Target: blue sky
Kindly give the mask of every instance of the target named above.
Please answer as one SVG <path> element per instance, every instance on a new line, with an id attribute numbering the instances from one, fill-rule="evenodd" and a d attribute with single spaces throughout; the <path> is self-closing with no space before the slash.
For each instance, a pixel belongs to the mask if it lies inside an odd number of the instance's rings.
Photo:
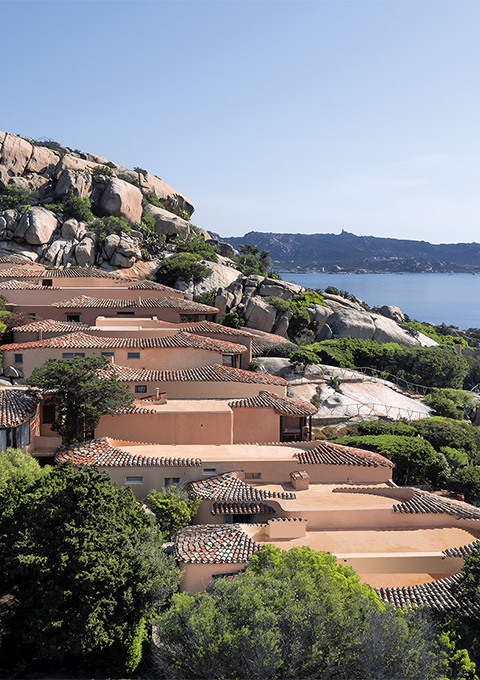
<path id="1" fill-rule="evenodd" d="M 0 129 L 35 138 L 49 137 L 71 147 L 97 153 L 126 166 L 146 168 L 189 197 L 196 207 L 193 223 L 226 236 L 241 235 L 251 230 L 275 232 L 340 232 L 444 242 L 480 241 L 480 40 L 480 3 L 473 1 L 263 1 L 109 1 L 0 2 L 2 80 Z"/>

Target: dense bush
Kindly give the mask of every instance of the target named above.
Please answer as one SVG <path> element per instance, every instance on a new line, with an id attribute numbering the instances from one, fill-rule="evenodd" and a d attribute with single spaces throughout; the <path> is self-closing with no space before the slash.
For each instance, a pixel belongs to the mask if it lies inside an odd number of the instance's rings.
<path id="1" fill-rule="evenodd" d="M 176 249 L 178 253 L 191 253 L 200 255 L 202 259 L 214 262 L 217 262 L 218 258 L 216 249 L 200 235 L 196 235 L 186 239 L 177 238 L 176 243 Z"/>
<path id="2" fill-rule="evenodd" d="M 181 278 L 186 281 L 191 281 L 194 283 L 198 283 L 212 274 L 212 270 L 199 262 L 203 258 L 199 255 L 187 252 L 183 252 L 174 255 L 164 261 L 155 274 L 156 281 L 165 285 L 172 286 L 176 283 L 177 279 Z"/>
<path id="3" fill-rule="evenodd" d="M 464 494 L 467 501 L 472 501 L 480 499 L 480 467 L 476 466 L 471 466 L 469 467 L 463 467 L 455 472 L 455 477 L 458 479 L 462 486 L 462 491 Z"/>
<path id="4" fill-rule="evenodd" d="M 265 348 L 262 353 L 264 357 L 290 358 L 292 354 L 299 350 L 298 345 L 293 343 L 283 342 L 285 343 L 272 344 Z"/>
<path id="5" fill-rule="evenodd" d="M 126 219 L 122 217 L 107 216 L 109 217 L 97 218 L 89 225 L 89 230 L 94 231 L 98 239 L 102 241 L 112 234 L 121 235 L 123 232 L 127 234 L 131 231 L 131 223 Z"/>
<path id="6" fill-rule="evenodd" d="M 222 318 L 219 321 L 219 323 L 225 326 L 230 327 L 235 329 L 239 329 L 245 325 L 245 320 L 239 316 L 238 312 L 232 311 L 224 314 Z"/>
<path id="7" fill-rule="evenodd" d="M 269 272 L 271 261 L 269 253 L 249 244 L 244 244 L 239 247 L 239 253 L 234 259 L 237 270 L 238 269 L 244 274 L 248 276 L 251 275 L 272 276 L 272 272 Z M 278 275 L 274 278 L 279 278 Z"/>
<path id="8" fill-rule="evenodd" d="M 77 219 L 78 221 L 89 222 L 93 221 L 94 217 L 91 209 L 92 205 L 90 199 L 87 197 L 81 198 L 70 192 L 65 199 L 63 203 L 63 212 L 65 216 Z"/>
<path id="9" fill-rule="evenodd" d="M 289 337 L 293 340 L 299 342 L 300 336 L 306 334 L 310 334 L 309 339 L 306 341 L 310 343 L 313 338 L 313 333 L 317 327 L 317 322 L 312 320 L 306 308 L 313 304 L 325 305 L 323 297 L 316 291 L 311 291 L 307 291 L 294 295 L 292 299 L 288 301 L 276 296 L 266 296 L 265 300 L 279 311 L 283 313 L 287 311 L 291 312 L 292 316 L 289 322 L 288 331 Z"/>
<path id="10" fill-rule="evenodd" d="M 144 207 L 149 204 L 153 205 L 162 209 L 166 210 L 166 209 L 165 205 L 161 202 L 153 191 L 151 191 L 146 194 L 145 195 L 141 203 L 145 206 Z"/>
<path id="11" fill-rule="evenodd" d="M 320 360 L 316 354 L 310 350 L 306 349 L 299 349 L 291 354 L 289 358 L 290 363 L 296 367 L 298 366 L 302 366 L 304 370 L 310 365 L 319 364 Z"/>
<path id="12" fill-rule="evenodd" d="M 29 194 L 20 190 L 15 184 L 11 183 L 6 186 L 4 190 L 0 194 L 0 211 L 11 209 L 16 209 L 30 204 Z"/>
<path id="13" fill-rule="evenodd" d="M 478 405 L 478 402 L 469 391 L 449 389 L 437 389 L 425 397 L 425 402 L 435 409 L 436 415 L 449 418 L 458 419 L 463 419 L 466 413 L 472 413 Z"/>
<path id="14" fill-rule="evenodd" d="M 472 462 L 480 453 L 480 429 L 456 420 L 438 417 L 421 419 L 412 423 L 418 435 L 430 442 L 437 451 L 441 451 L 446 446 L 464 451 Z"/>
<path id="15" fill-rule="evenodd" d="M 201 503 L 199 500 L 190 498 L 186 489 L 179 485 L 171 485 L 166 488 L 162 488 L 160 491 L 152 490 L 145 499 L 145 503 L 150 510 L 155 514 L 157 522 L 157 526 L 168 539 L 171 539 L 178 530 L 191 523 Z"/>
<path id="16" fill-rule="evenodd" d="M 428 479 L 435 483 L 444 483 L 450 475 L 450 469 L 445 464 L 445 457 L 439 458 L 437 453 L 429 442 L 417 437 L 384 434 L 382 435 L 368 435 L 357 437 L 349 436 L 335 440 L 339 443 L 376 452 L 395 463 L 393 474 L 394 481 L 402 485 L 420 484 L 424 479 Z"/>

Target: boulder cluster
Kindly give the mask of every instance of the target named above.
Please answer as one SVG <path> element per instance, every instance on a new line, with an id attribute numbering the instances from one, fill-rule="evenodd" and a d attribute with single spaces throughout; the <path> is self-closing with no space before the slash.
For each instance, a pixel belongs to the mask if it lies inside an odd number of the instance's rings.
<path id="1" fill-rule="evenodd" d="M 145 202 L 154 221 L 156 232 L 168 236 L 189 236 L 191 228 L 187 218 L 193 213 L 194 207 L 189 200 L 157 177 L 139 168 L 130 170 L 96 155 L 74 151 L 56 144 L 51 148 L 9 133 L 0 132 L 0 189 L 4 191 L 10 184 L 29 196 L 29 206 L 0 211 L 0 254 L 17 253 L 33 261 L 60 266 L 71 264 L 128 268 L 141 258 L 142 233 L 134 230 L 120 235 L 112 234 L 106 240 L 98 238 L 87 223 L 65 217 L 61 211 L 48 209 L 45 205 L 60 204 L 68 197 L 89 199 L 96 215 L 121 217 L 134 224 L 141 220 Z M 149 199 L 164 206 L 151 205 Z"/>
<path id="2" fill-rule="evenodd" d="M 336 295 L 323 293 L 324 305 L 312 303 L 305 309 L 315 326 L 315 341 L 349 337 L 375 340 L 380 343 L 393 342 L 408 346 L 425 346 L 436 345 L 435 341 L 420 333 L 413 336 L 397 323 L 404 317 L 398 308 L 391 306 L 380 307 L 377 313 L 365 310 L 359 302 L 355 302 Z M 300 285 L 256 275 L 250 276 L 240 276 L 227 286 L 218 289 L 214 305 L 220 309 L 220 316 L 226 312 L 235 311 L 245 319 L 246 327 L 260 330 L 289 338 L 289 324 L 293 315 L 291 311 L 280 311 L 267 300 L 270 296 L 289 301 L 297 294 L 305 290 Z"/>

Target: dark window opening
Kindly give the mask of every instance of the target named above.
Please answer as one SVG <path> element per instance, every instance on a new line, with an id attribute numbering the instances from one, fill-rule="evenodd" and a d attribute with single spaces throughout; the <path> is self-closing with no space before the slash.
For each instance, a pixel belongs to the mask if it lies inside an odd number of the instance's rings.
<path id="1" fill-rule="evenodd" d="M 76 323 L 80 322 L 80 314 L 67 314 L 66 320 L 68 321 L 66 322 L 76 322 Z"/>
<path id="2" fill-rule="evenodd" d="M 45 424 L 51 424 L 54 422 L 55 418 L 55 408 L 51 405 L 43 405 L 42 410 L 42 422 Z"/>
<path id="3" fill-rule="evenodd" d="M 119 316 L 134 316 L 136 312 L 132 311 L 118 311 L 115 313 Z"/>
<path id="4" fill-rule="evenodd" d="M 147 386 L 145 385 L 135 385 L 135 393 L 146 393 L 147 391 Z"/>
<path id="5" fill-rule="evenodd" d="M 53 281 L 50 279 L 46 279 L 42 280 L 42 286 L 47 287 L 52 287 L 53 285 Z"/>
<path id="6" fill-rule="evenodd" d="M 23 354 L 14 354 L 14 363 L 23 363 Z"/>

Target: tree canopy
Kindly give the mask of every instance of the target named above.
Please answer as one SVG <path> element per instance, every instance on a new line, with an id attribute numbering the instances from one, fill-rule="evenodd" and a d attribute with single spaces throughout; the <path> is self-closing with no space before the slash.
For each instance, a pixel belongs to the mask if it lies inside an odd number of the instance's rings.
<path id="1" fill-rule="evenodd" d="M 145 503 L 150 510 L 155 514 L 157 521 L 157 525 L 167 538 L 171 538 L 181 528 L 191 523 L 202 501 L 190 498 L 185 488 L 179 485 L 171 485 L 166 488 L 162 488 L 160 491 L 152 490 L 145 499 Z"/>
<path id="2" fill-rule="evenodd" d="M 178 586 L 178 572 L 172 559 L 161 551 L 162 535 L 136 501 L 130 488 L 115 488 L 107 475 L 88 468 L 76 470 L 69 464 L 53 469 L 29 486 L 10 483 L 0 496 L 0 608 L 0 628 L 3 639 L 2 654 L 3 658 L 46 658 L 62 662 L 80 660 L 101 665 L 109 671 L 133 671 L 140 659 L 145 623 Z"/>
<path id="3" fill-rule="evenodd" d="M 121 408 L 130 405 L 133 401 L 133 395 L 114 376 L 103 378 L 98 375 L 98 369 L 106 365 L 107 360 L 95 357 L 77 357 L 73 359 L 58 360 L 51 359 L 41 366 L 35 369 L 27 382 L 30 386 L 39 388 L 44 391 L 45 404 L 55 407 L 55 419 L 51 428 L 60 435 L 66 444 L 88 439 L 97 425 L 102 415 L 113 415 Z"/>
<path id="4" fill-rule="evenodd" d="M 158 619 L 157 673 L 159 677 L 176 679 L 215 678 L 219 680 L 302 678 L 369 679 L 416 678 L 438 680 L 449 666 L 446 655 L 438 646 L 434 627 L 423 614 L 398 614 L 383 605 L 369 586 L 362 584 L 352 568 L 337 564 L 333 556 L 304 547 L 282 552 L 274 546 L 267 546 L 252 556 L 244 574 L 230 579 L 215 579 L 206 591 L 194 597 L 184 594 L 175 595 L 171 606 Z"/>

